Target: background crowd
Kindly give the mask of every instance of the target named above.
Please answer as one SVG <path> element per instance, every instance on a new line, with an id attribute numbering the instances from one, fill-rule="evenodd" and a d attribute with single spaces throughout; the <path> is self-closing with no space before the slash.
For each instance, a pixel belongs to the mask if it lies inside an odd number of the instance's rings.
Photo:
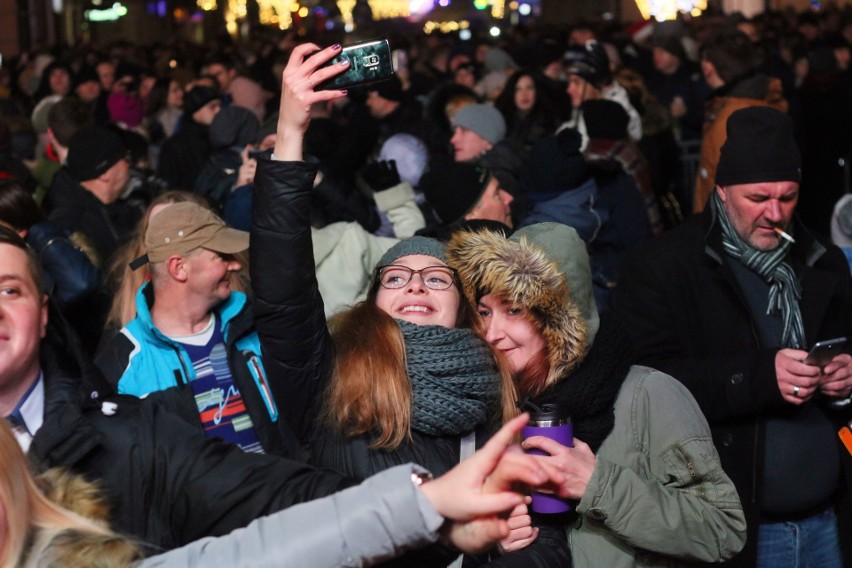
<path id="1" fill-rule="evenodd" d="M 841 562 L 836 534 L 851 518 L 842 472 L 850 457 L 836 453 L 833 424 L 847 421 L 852 382 L 848 354 L 812 373 L 778 358 L 801 361 L 813 342 L 850 333 L 852 242 L 852 8 L 812 12 L 717 16 L 657 23 L 517 27 L 497 39 L 386 32 L 399 65 L 392 79 L 342 92 L 313 89 L 341 69 L 319 66 L 351 38 L 258 32 L 247 46 L 223 37 L 207 45 L 77 45 L 22 54 L 0 66 L 0 224 L 17 233 L 35 252 L 52 305 L 48 330 L 41 365 L 3 412 L 37 471 L 60 464 L 97 479 L 119 503 L 110 516 L 113 527 L 160 551 L 231 531 L 262 515 L 338 491 L 359 480 L 414 461 L 439 476 L 472 454 L 516 414 L 518 399 L 557 404 L 573 417 L 579 444 L 570 450 L 532 439 L 527 446 L 547 451 L 576 510 L 566 517 L 545 519 L 515 503 L 498 548 L 471 547 L 426 531 L 398 565 L 568 566 L 622 566 L 702 561 L 782 566 L 767 559 L 763 528 L 831 513 L 833 562 Z M 780 204 L 758 215 L 789 236 L 765 246 L 743 219 L 751 210 L 729 186 L 796 183 L 746 200 Z M 768 474 L 770 468 L 800 468 L 807 459 L 819 459 L 826 471 L 792 506 L 777 503 L 801 478 Z M 78 441 L 63 415 L 69 400 L 87 428 L 107 440 L 95 458 L 72 449 Z M 118 394 L 137 397 L 112 433 L 100 402 Z M 738 262 L 718 273 L 685 252 L 691 244 L 715 260 L 728 254 Z M 159 468 L 156 447 L 175 415 L 181 419 L 168 448 L 169 468 Z M 135 468 L 157 472 L 144 486 L 172 485 L 163 494 L 122 482 Z M 143 457 L 111 472 L 106 464 L 139 438 Z M 228 498 L 193 511 L 205 489 Z M 778 449 L 793 438 L 813 455 Z M 211 449 L 202 438 L 219 439 L 240 449 Z M 471 519 L 436 507 L 451 524 Z M 408 551 L 408 543 L 391 554 L 366 552 L 374 561 Z M 211 472 L 180 473 L 196 461 Z M 775 258 L 747 253 L 779 248 Z M 276 478 L 261 496 L 251 492 Z M 133 510 L 154 510 L 145 520 Z"/>

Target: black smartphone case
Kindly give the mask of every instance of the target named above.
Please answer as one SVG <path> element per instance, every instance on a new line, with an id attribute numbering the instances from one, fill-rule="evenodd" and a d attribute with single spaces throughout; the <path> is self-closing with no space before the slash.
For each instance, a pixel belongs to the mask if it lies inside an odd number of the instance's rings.
<path id="1" fill-rule="evenodd" d="M 394 74 L 390 47 L 386 38 L 361 42 L 354 44 L 343 46 L 341 53 L 325 65 L 334 65 L 345 59 L 350 60 L 350 68 L 343 73 L 317 86 L 317 90 L 330 90 L 343 89 L 378 82 L 389 78 Z"/>

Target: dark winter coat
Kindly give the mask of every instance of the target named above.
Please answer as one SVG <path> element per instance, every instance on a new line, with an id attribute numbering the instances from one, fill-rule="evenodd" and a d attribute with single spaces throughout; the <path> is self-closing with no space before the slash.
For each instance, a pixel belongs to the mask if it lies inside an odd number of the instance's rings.
<path id="1" fill-rule="evenodd" d="M 45 384 L 44 422 L 34 438 L 27 457 L 40 469 L 63 466 L 98 483 L 112 505 L 111 526 L 119 532 L 164 549 L 171 549 L 205 536 L 225 534 L 259 517 L 295 504 L 330 494 L 351 484 L 337 473 L 320 471 L 301 463 L 272 456 L 244 453 L 237 446 L 208 439 L 153 401 L 117 396 L 102 400 L 85 377 L 45 340 L 42 344 L 42 362 Z"/>
<path id="2" fill-rule="evenodd" d="M 755 560 L 760 484 L 763 462 L 763 418 L 784 415 L 791 408 L 779 392 L 775 370 L 776 349 L 761 346 L 756 323 L 721 246 L 721 230 L 711 208 L 641 248 L 625 261 L 615 299 L 615 308 L 625 320 L 635 348 L 636 362 L 657 368 L 687 385 L 709 422 L 724 469 L 736 485 L 749 521 L 749 535 L 745 550 L 730 565 L 750 565 Z M 852 280 L 845 257 L 836 247 L 819 244 L 800 224 L 795 228 L 796 242 L 788 256 L 802 288 L 801 309 L 807 343 L 852 334 Z M 850 407 L 834 409 L 818 402 L 830 418 L 839 424 L 850 418 Z M 849 520 L 841 515 L 841 534 Z M 840 450 L 846 458 L 850 457 L 844 448 Z"/>

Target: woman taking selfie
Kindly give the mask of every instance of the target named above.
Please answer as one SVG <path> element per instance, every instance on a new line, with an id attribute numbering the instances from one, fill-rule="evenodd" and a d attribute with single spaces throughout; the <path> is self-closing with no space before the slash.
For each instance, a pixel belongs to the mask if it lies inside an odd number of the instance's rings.
<path id="1" fill-rule="evenodd" d="M 437 474 L 448 470 L 485 441 L 501 421 L 515 414 L 510 372 L 502 372 L 493 351 L 473 327 L 475 312 L 461 295 L 457 275 L 445 262 L 443 244 L 417 236 L 394 245 L 378 262 L 367 299 L 335 317 L 327 328 L 315 275 L 310 232 L 310 196 L 317 167 L 303 160 L 302 143 L 313 103 L 343 98 L 346 92 L 315 90 L 314 86 L 345 70 L 346 65 L 321 66 L 339 52 L 340 45 L 320 50 L 314 44 L 296 46 L 285 70 L 276 141 L 271 157 L 260 157 L 255 182 L 251 254 L 252 278 L 256 296 L 256 324 L 264 349 L 264 360 L 275 399 L 316 465 L 331 467 L 361 478 L 401 463 L 416 461 Z M 527 547 L 538 536 L 523 506 L 515 511 L 512 534 L 501 544 L 506 552 L 526 547 L 524 566 L 565 565 L 569 559 L 558 530 L 538 538 L 536 545 Z M 447 566 L 459 552 L 434 547 L 400 560 L 400 566 Z"/>
<path id="2" fill-rule="evenodd" d="M 721 467 L 706 421 L 688 391 L 671 377 L 649 368 L 629 365 L 628 345 L 622 330 L 613 319 L 600 319 L 595 308 L 588 257 L 584 245 L 574 230 L 562 224 L 544 223 L 523 228 L 507 239 L 491 232 L 464 232 L 456 235 L 448 246 L 449 263 L 459 271 L 468 298 L 477 304 L 490 343 L 507 357 L 515 374 L 520 397 L 539 404 L 557 404 L 574 423 L 574 447 L 567 447 L 542 436 L 526 439 L 523 447 L 543 450 L 568 478 L 564 488 L 576 502 L 568 538 L 575 567 L 667 566 L 681 562 L 718 562 L 733 557 L 745 542 L 745 520 L 735 488 Z"/>

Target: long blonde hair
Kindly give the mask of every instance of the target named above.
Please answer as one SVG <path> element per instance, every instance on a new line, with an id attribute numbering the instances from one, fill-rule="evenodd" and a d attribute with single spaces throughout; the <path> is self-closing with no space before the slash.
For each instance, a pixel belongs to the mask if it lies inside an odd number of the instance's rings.
<path id="1" fill-rule="evenodd" d="M 158 205 L 191 202 L 212 210 L 210 203 L 203 197 L 187 191 L 173 190 L 162 193 L 151 202 L 139 223 L 132 239 L 123 245 L 115 254 L 107 275 L 109 289 L 114 290 L 112 305 L 105 324 L 106 329 L 120 329 L 136 317 L 136 294 L 140 286 L 150 279 L 150 265 L 146 264 L 133 271 L 128 264 L 145 253 L 144 236 L 147 231 L 152 209 Z M 239 253 L 234 255 L 242 267 L 236 274 L 231 283 L 231 290 L 248 292 L 250 288 L 248 274 L 248 253 Z"/>
<path id="2" fill-rule="evenodd" d="M 67 531 L 73 531 L 101 538 L 109 553 L 98 557 L 98 566 L 129 566 L 141 558 L 141 554 L 132 542 L 116 535 L 105 526 L 76 514 L 53 503 L 42 494 L 29 471 L 26 458 L 5 420 L 0 420 L 0 505 L 6 510 L 7 529 L 0 552 L 0 567 L 13 568 L 21 565 L 28 556 L 37 556 L 49 548 L 43 545 L 40 550 L 26 550 L 30 542 L 50 543 L 58 536 Z M 39 536 L 47 538 L 33 538 Z"/>
<path id="3" fill-rule="evenodd" d="M 405 342 L 401 329 L 391 316 L 376 306 L 375 300 L 378 290 L 378 280 L 375 276 L 366 300 L 335 316 L 328 323 L 336 351 L 334 368 L 326 399 L 323 419 L 343 436 L 356 436 L 373 432 L 375 437 L 371 444 L 372 448 L 395 450 L 403 441 L 411 439 L 412 392 L 407 369 Z M 519 414 L 514 404 L 517 398 L 512 373 L 506 359 L 492 349 L 501 377 L 501 418 L 505 421 Z M 475 315 L 475 310 L 463 293 L 459 293 L 460 299 L 459 313 L 456 326 L 471 329 L 484 341 L 484 328 Z"/>

